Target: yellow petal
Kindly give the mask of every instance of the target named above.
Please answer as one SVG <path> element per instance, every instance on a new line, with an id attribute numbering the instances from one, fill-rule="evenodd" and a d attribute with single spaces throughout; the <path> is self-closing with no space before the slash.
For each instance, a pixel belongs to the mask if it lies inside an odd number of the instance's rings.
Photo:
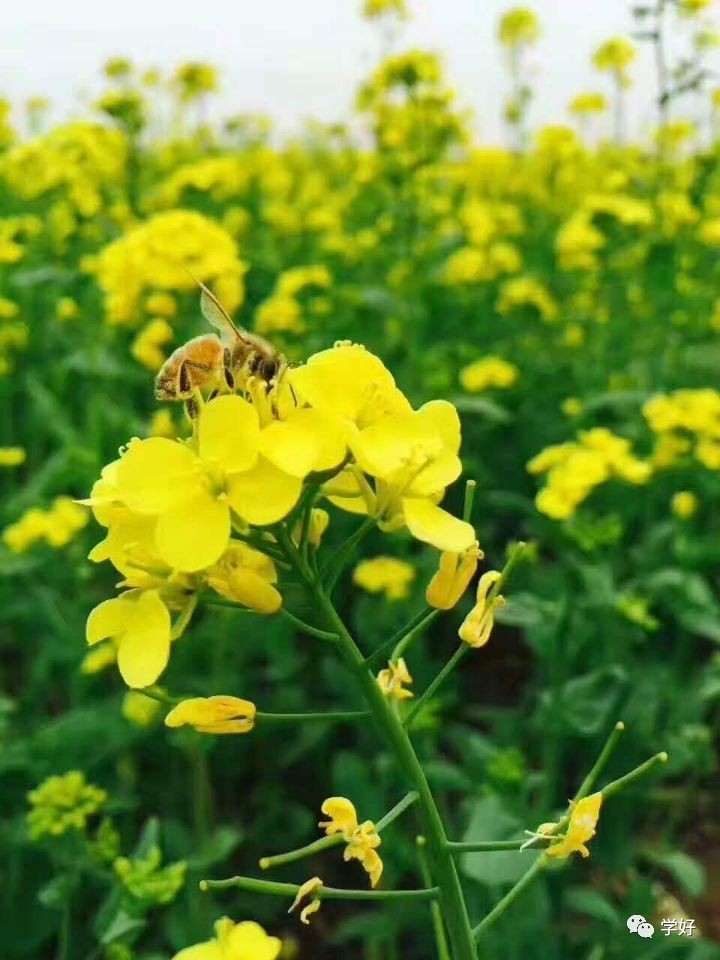
<path id="1" fill-rule="evenodd" d="M 211 401 L 204 407 L 200 416 L 199 429 L 199 452 L 202 460 L 217 460 L 225 471 L 230 472 L 249 470 L 257 461 L 260 437 L 260 431 L 257 413 L 253 406 L 244 399 L 237 396 L 220 396 Z"/>
<path id="2" fill-rule="evenodd" d="M 348 840 L 358 827 L 357 814 L 354 806 L 349 799 L 342 797 L 330 797 L 322 803 L 321 812 L 332 819 L 327 822 L 323 822 L 318 825 L 327 832 L 328 836 L 341 832 Z"/>
<path id="3" fill-rule="evenodd" d="M 253 525 L 262 526 L 277 522 L 284 518 L 296 504 L 302 488 L 301 480 L 286 473 L 261 456 L 256 466 L 248 472 L 235 474 L 228 478 L 228 498 L 233 509 L 247 522 Z"/>
<path id="4" fill-rule="evenodd" d="M 153 684 L 164 670 L 169 659 L 171 623 L 170 614 L 160 598 L 157 591 L 143 591 L 134 605 L 133 615 L 120 640 L 118 652 L 118 667 L 125 682 L 132 687 L 141 688 Z"/>
<path id="5" fill-rule="evenodd" d="M 173 569 L 185 572 L 194 572 L 207 568 L 216 562 L 226 549 L 230 535 L 230 514 L 227 501 L 215 497 L 203 490 L 192 499 L 160 515 L 156 532 L 156 544 L 159 555 Z"/>
<path id="6" fill-rule="evenodd" d="M 450 452 L 457 454 L 460 448 L 461 440 L 461 423 L 456 409 L 450 402 L 443 400 L 434 400 L 425 404 L 417 411 L 417 415 L 427 422 L 433 425 L 434 430 L 442 439 L 444 447 Z"/>
<path id="7" fill-rule="evenodd" d="M 462 464 L 458 456 L 447 451 L 443 451 L 418 473 L 407 488 L 406 493 L 411 496 L 420 497 L 429 497 L 444 490 L 459 477 L 462 471 Z"/>
<path id="8" fill-rule="evenodd" d="M 109 599 L 101 603 L 92 610 L 88 618 L 86 626 L 86 639 L 88 644 L 92 645 L 109 638 L 121 635 L 132 617 L 135 603 L 135 592 L 131 591 L 116 598 Z"/>
<path id="9" fill-rule="evenodd" d="M 338 419 L 308 408 L 296 412 L 285 421 L 274 421 L 262 432 L 262 444 L 263 454 L 278 467 L 291 475 L 302 478 L 312 471 L 320 472 L 335 468 L 343 461 L 346 452 L 345 433 Z"/>
<path id="10" fill-rule="evenodd" d="M 269 936 L 258 923 L 251 921 L 245 921 L 235 925 L 228 937 L 227 942 L 225 956 L 228 960 L 266 960 L 276 960 L 283 944 L 279 938 Z"/>
<path id="11" fill-rule="evenodd" d="M 151 438 L 144 440 L 133 440 L 117 466 L 118 497 L 131 509 L 141 513 L 159 512 L 187 499 L 201 488 L 200 479 L 194 468 L 196 458 L 188 446 L 165 438 Z"/>
<path id="12" fill-rule="evenodd" d="M 174 955 L 173 960 L 225 960 L 226 956 L 220 945 L 215 939 L 186 948 Z"/>
<path id="13" fill-rule="evenodd" d="M 375 477 L 385 478 L 400 470 L 412 459 L 421 457 L 430 459 L 442 453 L 442 441 L 432 428 L 432 424 L 427 423 L 415 413 L 401 416 L 387 417 L 364 430 L 349 434 L 348 441 L 357 462 L 363 471 Z"/>
<path id="14" fill-rule="evenodd" d="M 404 498 L 403 503 L 403 512 L 406 524 L 411 534 L 418 539 L 433 546 L 442 551 L 460 553 L 470 548 L 475 540 L 475 531 L 471 525 L 454 517 L 427 499 L 414 499 Z"/>
<path id="15" fill-rule="evenodd" d="M 282 605 L 282 598 L 279 592 L 268 580 L 252 570 L 242 567 L 238 567 L 229 571 L 225 581 L 216 581 L 211 577 L 209 581 L 210 587 L 222 595 L 259 613 L 270 614 L 277 612 Z"/>

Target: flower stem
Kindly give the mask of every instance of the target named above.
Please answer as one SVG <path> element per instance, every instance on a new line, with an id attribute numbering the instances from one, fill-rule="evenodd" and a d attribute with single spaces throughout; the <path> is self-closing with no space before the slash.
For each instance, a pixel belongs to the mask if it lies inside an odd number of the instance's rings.
<path id="1" fill-rule="evenodd" d="M 394 655 L 396 648 L 410 635 L 414 636 L 416 631 L 420 624 L 425 622 L 429 615 L 438 612 L 426 606 L 416 614 L 400 629 L 377 649 L 365 658 L 366 665 L 370 666 L 382 661 L 385 657 Z"/>
<path id="2" fill-rule="evenodd" d="M 374 719 L 395 755 L 399 765 L 416 790 L 433 872 L 438 884 L 440 901 L 448 925 L 454 960 L 476 960 L 476 953 L 465 903 L 456 867 L 451 855 L 445 848 L 446 838 L 444 827 L 422 767 L 405 730 L 380 689 L 373 674 L 366 667 L 362 654 L 335 609 L 329 597 L 319 584 L 310 582 L 318 603 L 332 627 L 336 629 L 340 638 L 339 647 L 349 669 L 357 678 Z"/>
<path id="3" fill-rule="evenodd" d="M 358 890 L 327 887 L 323 885 L 313 892 L 313 896 L 321 899 L 378 901 L 387 900 L 434 900 L 439 892 L 437 887 L 414 890 Z M 236 876 L 223 880 L 200 880 L 200 889 L 204 892 L 214 889 L 238 888 L 245 891 L 294 899 L 300 889 L 300 885 L 240 876 Z"/>
<path id="4" fill-rule="evenodd" d="M 391 659 L 394 663 L 402 656 L 406 650 L 420 633 L 439 615 L 440 611 L 432 609 L 409 631 L 400 639 L 392 651 Z"/>
<path id="5" fill-rule="evenodd" d="M 485 852 L 529 849 L 536 845 L 541 845 L 535 842 L 521 839 L 516 840 L 496 841 L 480 841 L 458 842 L 449 841 L 446 846 L 454 854 L 461 854 L 471 852 Z M 550 837 L 546 838 L 549 842 Z"/>
<path id="6" fill-rule="evenodd" d="M 428 687 L 407 714 L 404 723 L 406 727 L 410 726 L 415 718 L 463 658 L 472 648 L 463 641 L 453 655 L 437 675 Z"/>
<path id="7" fill-rule="evenodd" d="M 368 711 L 328 711 L 324 712 L 296 713 L 282 713 L 256 712 L 256 722 L 265 723 L 296 723 L 318 721 L 338 722 L 345 721 L 367 719 L 370 715 Z"/>
<path id="8" fill-rule="evenodd" d="M 407 809 L 418 800 L 418 794 L 415 790 L 411 791 L 390 810 L 384 816 L 381 820 L 376 823 L 375 830 L 379 833 L 392 823 Z"/>
<path id="9" fill-rule="evenodd" d="M 440 905 L 437 901 L 433 901 L 430 906 L 438 957 L 438 960 L 452 960 L 450 953 Z M 431 878 L 425 850 L 426 841 L 423 836 L 417 836 L 416 841 L 419 865 L 423 881 L 428 887 L 431 883 Z"/>
<path id="10" fill-rule="evenodd" d="M 307 623 L 289 612 L 286 608 L 282 607 L 279 612 L 290 622 L 299 629 L 308 634 L 317 638 L 334 642 L 338 639 L 336 634 L 331 632 L 321 630 Z"/>
<path id="11" fill-rule="evenodd" d="M 589 795 L 599 776 L 609 760 L 613 753 L 621 736 L 625 729 L 625 725 L 622 721 L 618 721 L 615 725 L 594 765 L 581 784 L 573 800 L 573 804 L 588 795 Z"/>
<path id="12" fill-rule="evenodd" d="M 624 789 L 639 779 L 652 770 L 657 764 L 666 762 L 668 758 L 668 754 L 664 751 L 656 754 L 627 774 L 606 785 L 602 790 L 603 800 Z"/>
<path id="13" fill-rule="evenodd" d="M 331 592 L 336 582 L 356 548 L 369 531 L 374 527 L 376 522 L 374 518 L 367 518 L 355 531 L 335 552 L 329 559 L 322 569 L 321 577 L 326 581 L 326 591 Z"/>
<path id="14" fill-rule="evenodd" d="M 473 938 L 477 939 L 508 910 L 532 883 L 545 866 L 545 855 L 540 855 L 527 870 L 520 879 L 472 931 Z"/>

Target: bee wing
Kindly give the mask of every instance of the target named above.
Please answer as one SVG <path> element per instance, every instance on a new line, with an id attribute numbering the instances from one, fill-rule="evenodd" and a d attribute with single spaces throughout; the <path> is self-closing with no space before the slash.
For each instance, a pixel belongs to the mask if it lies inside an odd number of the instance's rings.
<path id="1" fill-rule="evenodd" d="M 201 312 L 210 325 L 218 331 L 224 344 L 231 346 L 237 336 L 244 339 L 246 335 L 244 331 L 236 326 L 216 296 L 202 282 L 197 281 L 201 291 L 200 302 Z"/>

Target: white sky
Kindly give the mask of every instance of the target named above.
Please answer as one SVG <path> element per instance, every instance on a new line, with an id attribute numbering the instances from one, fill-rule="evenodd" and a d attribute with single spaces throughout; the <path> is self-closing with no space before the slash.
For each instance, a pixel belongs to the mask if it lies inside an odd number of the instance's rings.
<path id="1" fill-rule="evenodd" d="M 308 115 L 330 121 L 346 119 L 355 87 L 376 61 L 380 46 L 377 31 L 359 18 L 360 0 L 11 0 L 3 13 L 0 46 L 0 93 L 18 101 L 33 95 L 50 95 L 56 106 L 56 118 L 76 113 L 79 102 L 99 89 L 98 67 L 110 55 L 129 55 L 140 65 L 167 68 L 185 59 L 208 60 L 221 69 L 223 88 L 218 108 L 223 114 L 261 112 L 273 115 L 280 130 L 294 130 Z M 415 17 L 404 29 L 400 44 L 433 48 L 443 54 L 450 79 L 458 88 L 462 102 L 473 109 L 481 137 L 489 142 L 501 139 L 500 107 L 506 86 L 502 56 L 494 39 L 497 18 L 514 0 L 410 0 Z M 589 55 L 600 40 L 631 30 L 630 0 L 525 0 L 540 15 L 544 35 L 531 57 L 537 93 L 531 116 L 532 125 L 566 121 L 565 103 L 578 90 L 603 89 L 607 81 L 589 68 Z M 637 83 L 631 94 L 630 125 L 634 134 L 642 133 L 652 121 L 652 73 L 649 51 L 644 51 L 635 73 Z"/>

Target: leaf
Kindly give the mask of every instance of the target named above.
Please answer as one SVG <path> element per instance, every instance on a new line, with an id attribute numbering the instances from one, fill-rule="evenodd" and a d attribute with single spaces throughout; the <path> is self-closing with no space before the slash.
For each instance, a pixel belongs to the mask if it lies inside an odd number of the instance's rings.
<path id="1" fill-rule="evenodd" d="M 565 893 L 565 906 L 570 910 L 603 922 L 615 927 L 622 927 L 622 918 L 617 910 L 607 898 L 597 891 L 582 887 L 572 887 Z"/>
<path id="2" fill-rule="evenodd" d="M 479 415 L 496 424 L 507 424 L 513 419 L 512 415 L 499 404 L 485 397 L 477 396 L 457 396 L 452 398 L 452 403 L 460 413 Z"/>
<path id="3" fill-rule="evenodd" d="M 706 880 L 704 868 L 696 859 L 678 850 L 660 853 L 654 851 L 642 851 L 645 858 L 658 867 L 668 872 L 690 897 L 698 898 L 704 893 L 706 886 Z"/>
<path id="4" fill-rule="evenodd" d="M 480 883 L 490 887 L 512 884 L 519 879 L 536 857 L 536 852 L 531 850 L 523 851 L 508 851 L 467 853 L 462 856 L 460 864 L 463 873 Z M 515 839 L 524 838 L 522 823 L 505 808 L 500 798 L 495 795 L 489 795 L 475 803 L 469 824 L 462 838 L 464 842 Z"/>
<path id="5" fill-rule="evenodd" d="M 40 889 L 37 895 L 38 901 L 44 906 L 50 909 L 57 910 L 62 910 L 70 899 L 77 885 L 77 877 L 71 874 L 66 873 L 57 876 L 52 879 Z"/>
<path id="6" fill-rule="evenodd" d="M 548 714 L 554 721 L 563 724 L 575 733 L 585 736 L 595 735 L 608 726 L 628 677 L 621 667 L 616 665 L 606 667 L 568 681 L 554 697 L 550 691 L 543 694 L 543 705 Z"/>
<path id="7" fill-rule="evenodd" d="M 214 831 L 212 835 L 205 839 L 200 848 L 195 855 L 187 859 L 188 869 L 196 871 L 203 871 L 228 859 L 241 842 L 242 834 L 240 830 L 229 826 L 222 826 Z"/>
<path id="8" fill-rule="evenodd" d="M 146 921 L 142 918 L 132 916 L 120 909 L 115 915 L 101 937 L 101 943 L 106 946 L 118 940 L 127 934 L 137 932 L 146 925 Z"/>
<path id="9" fill-rule="evenodd" d="M 496 611 L 496 620 L 501 623 L 530 629 L 542 626 L 555 621 L 559 615 L 560 606 L 557 602 L 544 600 L 528 592 L 519 592 L 509 596 L 505 604 Z"/>

